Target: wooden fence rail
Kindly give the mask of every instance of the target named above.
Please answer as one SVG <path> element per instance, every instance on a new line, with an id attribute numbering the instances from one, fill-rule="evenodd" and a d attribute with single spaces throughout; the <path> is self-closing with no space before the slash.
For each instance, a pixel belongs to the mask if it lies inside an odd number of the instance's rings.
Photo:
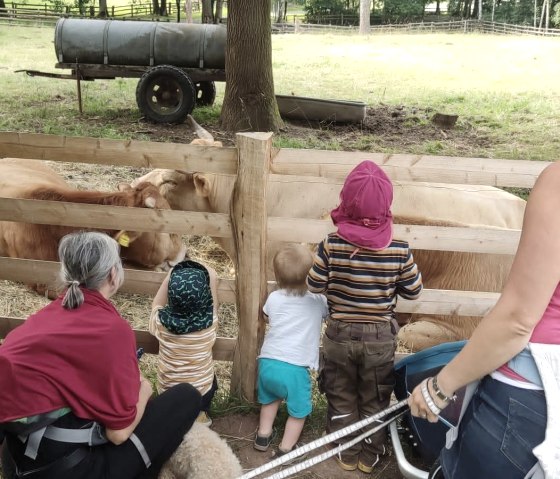
<path id="1" fill-rule="evenodd" d="M 17 133 L 0 133 L 0 157 L 20 157 L 40 160 L 69 161 L 139 167 L 158 167 L 230 174 L 237 173 L 232 200 L 232 214 L 171 211 L 75 204 L 61 202 L 0 198 L 0 220 L 131 230 L 173 232 L 235 239 L 237 246 L 236 281 L 220 280 L 219 299 L 224 302 L 236 301 L 239 324 L 238 338 L 220 338 L 215 349 L 217 359 L 233 360 L 232 392 L 251 400 L 255 398 L 256 357 L 264 329 L 260 316 L 264 299 L 274 284 L 267 281 L 264 256 L 267 240 L 317 242 L 333 229 L 331 221 L 296 218 L 267 217 L 266 207 L 267 183 L 279 184 L 304 179 L 309 189 L 326 183 L 338 188 L 352 167 L 365 159 L 371 159 L 381 165 L 393 181 L 419 181 L 459 183 L 531 188 L 547 162 L 377 154 L 279 149 L 272 148 L 270 134 L 238 134 L 236 148 L 219 148 L 177 144 L 67 137 Z M 413 248 L 484 253 L 514 254 L 521 233 L 516 230 L 405 225 L 395 225 L 395 234 L 409 241 Z M 426 290 L 417 302 L 398 300 L 397 312 L 429 314 L 454 314 L 466 316 L 482 316 L 497 300 L 497 293 L 433 290 Z M 0 278 L 13 281 L 54 283 L 58 263 L 8 258 L 0 258 Z M 163 273 L 126 269 L 123 290 L 153 295 L 161 282 Z M 136 331 L 138 342 L 149 352 L 157 352 L 157 343 L 146 331 Z M 0 337 L 18 323 L 17 318 L 0 318 Z"/>

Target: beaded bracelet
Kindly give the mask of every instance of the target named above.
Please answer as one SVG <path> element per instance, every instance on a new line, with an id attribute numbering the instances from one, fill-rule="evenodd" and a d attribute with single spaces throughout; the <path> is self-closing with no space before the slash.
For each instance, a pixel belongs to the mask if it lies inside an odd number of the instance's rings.
<path id="1" fill-rule="evenodd" d="M 450 396 L 450 397 L 445 395 L 439 387 L 438 383 L 437 382 L 437 376 L 432 377 L 432 388 L 436 396 L 441 400 L 445 402 L 449 402 L 454 401 L 458 398 L 457 397 L 455 393 Z"/>
<path id="2" fill-rule="evenodd" d="M 421 387 L 421 391 L 424 399 L 428 407 L 433 414 L 437 416 L 440 414 L 441 410 L 434 402 L 428 390 L 428 382 L 431 378 L 427 378 L 423 383 Z"/>

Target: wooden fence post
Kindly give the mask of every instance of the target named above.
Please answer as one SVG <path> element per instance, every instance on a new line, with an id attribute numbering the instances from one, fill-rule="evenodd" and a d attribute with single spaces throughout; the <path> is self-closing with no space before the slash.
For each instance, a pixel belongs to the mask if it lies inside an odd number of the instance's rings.
<path id="1" fill-rule="evenodd" d="M 266 257 L 265 253 L 267 224 L 266 195 L 272 144 L 272 133 L 241 133 L 236 135 L 238 151 L 238 172 L 231 199 L 230 211 L 234 241 L 236 246 L 236 289 L 237 313 L 239 324 L 237 346 L 234 356 L 231 380 L 231 393 L 250 402 L 255 402 L 255 391 L 257 371 L 256 358 L 263 339 L 265 327 L 262 315 L 262 309 L 266 296 Z"/>

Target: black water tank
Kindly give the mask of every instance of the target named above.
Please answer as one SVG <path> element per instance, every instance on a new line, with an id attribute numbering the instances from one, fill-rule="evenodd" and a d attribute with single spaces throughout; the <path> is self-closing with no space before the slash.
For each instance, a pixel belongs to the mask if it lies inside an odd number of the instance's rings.
<path id="1" fill-rule="evenodd" d="M 220 25 L 137 21 L 76 19 L 63 18 L 57 21 L 55 32 L 55 49 L 58 63 L 72 63 L 139 66 L 150 66 L 166 64 L 186 68 L 225 69 L 226 26 Z"/>

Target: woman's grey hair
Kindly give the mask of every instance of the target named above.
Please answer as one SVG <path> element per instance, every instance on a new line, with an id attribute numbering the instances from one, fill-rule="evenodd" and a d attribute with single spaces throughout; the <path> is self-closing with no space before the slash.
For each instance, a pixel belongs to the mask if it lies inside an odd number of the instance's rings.
<path id="1" fill-rule="evenodd" d="M 97 232 L 80 232 L 69 234 L 63 237 L 59 244 L 58 253 L 61 264 L 59 276 L 62 283 L 68 288 L 62 302 L 62 306 L 66 309 L 76 309 L 83 303 L 84 299 L 80 286 L 93 290 L 99 290 L 108 278 L 113 267 L 115 268 L 118 276 L 119 283 L 122 283 L 124 276 L 118 243 L 112 238 L 106 234 Z"/>

